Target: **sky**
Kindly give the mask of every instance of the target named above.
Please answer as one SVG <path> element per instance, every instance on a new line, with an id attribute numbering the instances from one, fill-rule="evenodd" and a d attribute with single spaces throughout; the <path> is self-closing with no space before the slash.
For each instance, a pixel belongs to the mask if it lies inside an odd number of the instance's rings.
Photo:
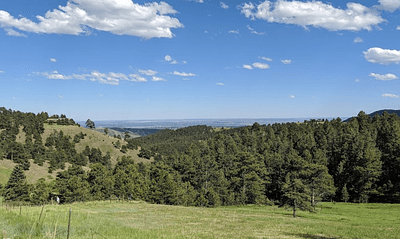
<path id="1" fill-rule="evenodd" d="M 382 109 L 399 109 L 400 103 L 400 0 L 327 1 L 287 0 L 255 1 L 233 0 L 175 0 L 153 1 L 109 0 L 15 0 L 0 2 L 0 105 L 9 109 L 38 113 L 44 111 L 50 114 L 64 114 L 76 120 L 196 119 L 207 118 L 314 118 L 355 116 L 361 110 L 367 113 Z"/>

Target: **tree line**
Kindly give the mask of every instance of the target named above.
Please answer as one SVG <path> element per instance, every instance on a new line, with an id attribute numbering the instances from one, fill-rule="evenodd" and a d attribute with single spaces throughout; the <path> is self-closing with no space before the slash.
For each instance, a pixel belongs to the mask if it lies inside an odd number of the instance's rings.
<path id="1" fill-rule="evenodd" d="M 101 200 L 113 198 L 138 199 L 154 203 L 191 206 L 208 206 L 255 204 L 264 205 L 269 204 L 288 205 L 293 207 L 295 213 L 298 208 L 312 211 L 318 201 L 329 200 L 348 202 L 400 202 L 400 118 L 394 114 L 376 115 L 372 118 L 361 111 L 358 115 L 345 124 L 340 118 L 329 120 L 312 120 L 301 123 L 292 123 L 265 125 L 253 124 L 252 126 L 219 130 L 204 126 L 196 126 L 175 130 L 164 130 L 146 137 L 131 139 L 127 138 L 128 144 L 126 150 L 141 147 L 140 156 L 152 158 L 153 162 L 148 164 L 136 163 L 128 157 L 119 158 L 115 166 L 111 166 L 108 157 L 95 149 L 86 149 L 80 153 L 74 153 L 73 140 L 59 132 L 55 132 L 47 138 L 43 146 L 45 152 L 51 148 L 55 152 L 64 152 L 65 161 L 71 162 L 73 166 L 57 174 L 57 179 L 50 183 L 40 180 L 34 185 L 28 185 L 23 175 L 24 163 L 19 163 L 14 169 L 9 181 L 2 189 L 3 194 L 7 200 L 19 200 L 35 202 L 49 200 L 53 194 L 59 196 L 62 202 L 70 202 L 78 200 Z M 60 157 L 54 155 L 44 158 L 57 168 L 62 167 Z M 2 126 L 4 120 L 0 116 L 1 134 L 9 129 Z M 41 129 L 38 123 L 30 132 L 35 132 Z M 82 170 L 82 165 L 89 165 L 90 170 L 86 171 Z M 33 144 L 42 142 L 36 137 Z M 39 199 L 37 195 L 46 195 Z"/>

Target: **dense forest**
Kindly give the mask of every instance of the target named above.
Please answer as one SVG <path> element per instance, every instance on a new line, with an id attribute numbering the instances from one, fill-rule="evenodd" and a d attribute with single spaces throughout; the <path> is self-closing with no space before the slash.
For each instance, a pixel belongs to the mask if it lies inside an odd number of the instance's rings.
<path id="1" fill-rule="evenodd" d="M 381 202 L 400 203 L 400 118 L 395 114 L 385 113 L 371 117 L 362 112 L 348 122 L 342 122 L 340 118 L 322 121 L 313 120 L 297 123 L 262 125 L 255 123 L 251 126 L 225 129 L 216 129 L 206 126 L 195 126 L 174 130 L 166 129 L 145 137 L 131 139 L 127 136 L 125 150 L 140 148 L 139 156 L 152 159 L 152 163 L 135 163 L 133 159 L 125 156 L 118 159 L 115 165 L 111 165 L 109 153 L 87 147 L 82 153 L 75 150 L 75 143 L 84 138 L 85 134 L 77 134 L 74 138 L 64 135 L 62 131 L 54 131 L 47 139 L 42 139 L 44 124 L 49 123 L 48 113 L 24 113 L 0 108 L 0 159 L 11 160 L 17 163 L 6 185 L 0 185 L 0 190 L 5 199 L 11 201 L 24 201 L 36 204 L 48 202 L 52 197 L 58 196 L 62 203 L 87 200 L 124 199 L 143 200 L 154 203 L 177 205 L 214 207 L 224 205 L 258 204 L 262 205 L 275 204 L 308 210 L 312 210 L 319 201 L 323 200 L 349 202 Z M 30 167 L 29 158 L 39 165 L 46 161 L 50 165 L 48 170 L 65 169 L 57 174 L 57 178 L 51 182 L 40 180 L 35 184 L 27 184 L 24 171 Z M 15 142 L 20 129 L 25 133 L 26 139 L 24 143 Z M 67 170 L 65 163 L 73 164 Z M 82 166 L 89 166 L 89 170 L 83 170 Z"/>

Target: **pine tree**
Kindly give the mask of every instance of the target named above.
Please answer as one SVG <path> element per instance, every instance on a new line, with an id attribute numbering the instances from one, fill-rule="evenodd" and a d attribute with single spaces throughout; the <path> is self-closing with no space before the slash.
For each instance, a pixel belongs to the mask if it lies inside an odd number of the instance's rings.
<path id="1" fill-rule="evenodd" d="M 14 167 L 9 179 L 4 189 L 4 196 L 5 200 L 16 201 L 28 201 L 29 199 L 29 187 L 27 183 L 23 168 L 21 165 L 18 165 Z"/>
<path id="2" fill-rule="evenodd" d="M 296 215 L 298 208 L 305 209 L 311 209 L 310 204 L 310 198 L 311 192 L 309 186 L 308 188 L 307 162 L 300 157 L 295 150 L 291 149 L 286 158 L 287 175 L 286 176 L 282 186 L 283 196 L 284 203 L 293 207 L 293 217 L 296 217 Z"/>
<path id="3" fill-rule="evenodd" d="M 114 181 L 112 176 L 110 172 L 106 167 L 99 163 L 95 163 L 97 164 L 93 164 L 89 167 L 92 169 L 88 172 L 88 179 L 87 179 L 90 186 L 90 193 L 93 199 L 96 200 L 100 200 L 109 199 L 114 193 Z"/>
<path id="4" fill-rule="evenodd" d="M 345 183 L 344 187 L 343 187 L 341 192 L 342 196 L 342 199 L 346 204 L 349 199 L 349 195 L 348 193 L 346 184 Z"/>
<path id="5" fill-rule="evenodd" d="M 40 205 L 46 203 L 49 199 L 51 191 L 51 189 L 52 189 L 50 184 L 46 183 L 44 178 L 40 178 L 37 182 L 33 191 L 30 196 L 30 199 L 32 203 L 36 205 Z"/>
<path id="6" fill-rule="evenodd" d="M 89 191 L 90 189 L 89 184 L 87 181 L 87 176 L 85 171 L 84 171 L 81 166 L 72 165 L 68 170 L 57 173 L 56 183 L 55 184 L 55 189 L 59 191 L 60 197 L 60 201 L 63 203 L 71 203 L 77 201 L 82 201 L 86 200 L 90 198 Z"/>

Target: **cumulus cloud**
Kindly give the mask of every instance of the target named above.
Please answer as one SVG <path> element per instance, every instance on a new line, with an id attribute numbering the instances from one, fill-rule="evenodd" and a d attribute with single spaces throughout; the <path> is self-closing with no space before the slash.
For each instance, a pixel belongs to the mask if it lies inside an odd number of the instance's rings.
<path id="1" fill-rule="evenodd" d="M 295 95 L 289 95 L 290 98 L 294 99 L 295 97 Z"/>
<path id="2" fill-rule="evenodd" d="M 171 56 L 170 55 L 166 55 L 164 58 L 165 61 L 169 62 L 173 60 Z"/>
<path id="3" fill-rule="evenodd" d="M 171 64 L 178 64 L 178 61 L 174 60 L 170 55 L 166 55 L 164 58 L 165 61 Z M 186 64 L 186 61 L 184 61 L 184 64 Z"/>
<path id="4" fill-rule="evenodd" d="M 230 7 L 228 5 L 223 2 L 220 2 L 220 6 L 224 9 L 228 9 Z"/>
<path id="5" fill-rule="evenodd" d="M 363 39 L 359 37 L 357 37 L 354 39 L 354 43 L 359 43 L 363 42 Z"/>
<path id="6" fill-rule="evenodd" d="M 144 75 L 152 76 L 157 74 L 159 72 L 152 70 L 138 70 L 139 72 L 140 73 Z"/>
<path id="7" fill-rule="evenodd" d="M 381 97 L 388 98 L 399 98 L 399 95 L 386 93 L 381 95 L 383 96 Z"/>
<path id="8" fill-rule="evenodd" d="M 266 57 L 260 57 L 258 58 L 266 61 L 270 62 L 274 61 L 270 58 Z"/>
<path id="9" fill-rule="evenodd" d="M 192 73 L 188 73 L 175 71 L 171 74 L 178 76 L 189 77 L 196 76 L 196 75 Z"/>
<path id="10" fill-rule="evenodd" d="M 89 80 L 93 82 L 97 82 L 103 84 L 115 85 L 119 85 L 121 81 L 144 82 L 148 81 L 144 77 L 135 74 L 131 74 L 128 76 L 122 73 L 113 73 L 115 72 L 104 73 L 97 71 L 93 71 L 88 74 L 74 74 L 68 75 L 62 74 L 57 71 L 51 72 L 40 72 L 35 74 L 43 76 L 48 79 L 57 80 L 73 80 L 71 79 L 80 80 Z"/>
<path id="11" fill-rule="evenodd" d="M 224 86 L 224 83 L 215 83 L 220 86 Z"/>
<path id="12" fill-rule="evenodd" d="M 146 3 L 142 5 L 132 2 L 132 0 L 121 0 L 117 1 L 103 0 L 68 0 L 66 6 L 59 6 L 58 9 L 49 10 L 44 16 L 36 16 L 36 22 L 24 17 L 16 18 L 6 11 L 0 10 L 0 26 L 6 29 L 8 34 L 15 34 L 15 29 L 20 31 L 31 32 L 41 34 L 66 34 L 73 35 L 90 34 L 92 29 L 109 32 L 118 35 L 126 35 L 135 36 L 147 39 L 164 37 L 169 38 L 173 38 L 172 28 L 180 28 L 184 25 L 176 18 L 167 15 L 178 13 L 170 5 L 164 2 L 156 3 Z"/>
<path id="13" fill-rule="evenodd" d="M 360 80 L 359 79 L 355 79 L 355 82 L 360 82 Z"/>
<path id="14" fill-rule="evenodd" d="M 235 34 L 239 34 L 239 30 L 230 30 L 229 33 Z"/>
<path id="15" fill-rule="evenodd" d="M 50 61 L 52 62 L 56 62 L 58 61 L 54 58 L 50 58 Z"/>
<path id="16" fill-rule="evenodd" d="M 269 69 L 270 67 L 268 64 L 257 62 L 256 62 L 251 65 L 255 68 L 262 69 Z"/>
<path id="17" fill-rule="evenodd" d="M 153 76 L 152 79 L 152 81 L 157 81 L 155 82 L 160 81 L 166 81 L 166 80 L 160 77 Z"/>
<path id="18" fill-rule="evenodd" d="M 366 60 L 372 63 L 376 63 L 384 65 L 387 65 L 395 63 L 395 64 L 399 64 L 400 60 L 400 51 L 398 50 L 383 49 L 378 47 L 373 47 L 364 52 L 364 56 Z"/>
<path id="19" fill-rule="evenodd" d="M 400 24 L 399 27 L 398 25 L 396 29 L 399 30 L 400 30 Z"/>
<path id="20" fill-rule="evenodd" d="M 243 68 L 251 70 L 253 69 L 251 65 L 245 65 L 247 64 L 243 65 Z"/>
<path id="21" fill-rule="evenodd" d="M 28 36 L 24 34 L 14 30 L 10 28 L 5 28 L 6 34 L 9 36 L 23 37 L 27 37 Z"/>
<path id="22" fill-rule="evenodd" d="M 400 9 L 400 0 L 379 0 L 380 5 L 378 7 L 386 11 L 393 12 L 399 9 Z"/>
<path id="23" fill-rule="evenodd" d="M 272 2 L 267 0 L 255 6 L 253 3 L 245 3 L 240 6 L 241 12 L 247 18 L 264 20 L 273 23 L 292 24 L 301 26 L 305 28 L 309 26 L 326 29 L 332 31 L 344 30 L 359 31 L 364 29 L 370 31 L 374 25 L 375 26 L 387 20 L 381 17 L 379 12 L 364 6 L 358 3 L 347 3 L 347 9 L 336 8 L 329 4 L 318 1 L 308 1 L 304 2 L 300 1 L 293 1 L 279 0 Z"/>
<path id="24" fill-rule="evenodd" d="M 289 64 L 293 63 L 292 62 L 292 60 L 286 59 L 285 60 L 281 60 L 282 63 L 286 65 Z"/>
<path id="25" fill-rule="evenodd" d="M 371 74 L 369 76 L 373 77 L 377 80 L 386 81 L 395 80 L 399 78 L 396 75 L 388 73 L 388 74 L 383 75 L 375 73 L 370 73 Z"/>

